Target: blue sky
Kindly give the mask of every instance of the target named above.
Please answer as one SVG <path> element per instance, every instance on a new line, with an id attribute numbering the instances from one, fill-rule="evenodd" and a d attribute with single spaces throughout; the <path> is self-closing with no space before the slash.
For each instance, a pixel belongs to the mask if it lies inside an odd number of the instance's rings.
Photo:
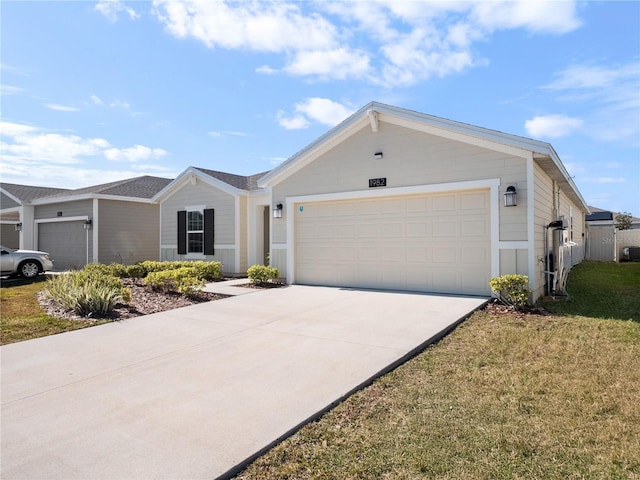
<path id="1" fill-rule="evenodd" d="M 417 1 L 301 2 L 184 2 L 152 1 L 49 2 L 9 1 L 1 2 L 2 166 L 2 182 L 75 188 L 146 174 L 173 178 L 190 165 L 246 175 L 272 169 L 371 100 L 552 143 L 589 205 L 640 215 L 640 2 L 502 2 L 421 2 Z"/>

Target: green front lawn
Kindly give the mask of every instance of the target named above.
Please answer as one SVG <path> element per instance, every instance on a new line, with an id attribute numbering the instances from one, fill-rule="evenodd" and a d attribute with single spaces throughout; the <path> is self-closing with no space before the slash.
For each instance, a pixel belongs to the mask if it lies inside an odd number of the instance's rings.
<path id="1" fill-rule="evenodd" d="M 445 339 L 350 398 L 255 461 L 237 479 L 621 479 L 640 478 L 640 268 L 640 264 L 583 263 L 573 270 L 569 278 L 570 300 L 544 304 L 555 315 L 495 315 L 479 311 Z"/>
<path id="2" fill-rule="evenodd" d="M 34 280 L 17 280 L 3 281 L 0 291 L 0 344 L 3 345 L 78 329 L 107 322 L 105 321 L 86 321 L 62 319 L 50 316 L 45 313 L 39 303 L 37 297 L 38 292 L 43 289 L 46 283 L 45 276 Z"/>

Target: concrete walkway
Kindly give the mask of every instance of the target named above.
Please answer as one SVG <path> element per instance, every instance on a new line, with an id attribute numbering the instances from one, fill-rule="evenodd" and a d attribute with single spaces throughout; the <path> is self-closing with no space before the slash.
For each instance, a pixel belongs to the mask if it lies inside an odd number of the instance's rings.
<path id="1" fill-rule="evenodd" d="M 481 298 L 410 294 L 317 287 L 293 286 L 278 289 L 254 290 L 248 294 L 2 347 L 1 479 L 210 479 L 228 475 L 244 462 L 371 379 L 401 361 L 449 328 L 486 301 Z"/>

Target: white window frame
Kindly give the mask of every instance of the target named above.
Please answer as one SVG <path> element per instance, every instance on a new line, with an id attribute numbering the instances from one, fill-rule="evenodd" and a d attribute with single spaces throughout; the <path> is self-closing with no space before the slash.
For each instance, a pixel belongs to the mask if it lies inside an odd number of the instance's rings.
<path id="1" fill-rule="evenodd" d="M 184 207 L 187 213 L 186 224 L 186 247 L 187 249 L 186 258 L 191 259 L 205 259 L 204 250 L 204 211 L 207 206 L 201 205 L 194 206 L 190 206 Z M 202 250 L 199 252 L 189 252 L 190 247 L 189 236 L 192 233 L 198 233 L 202 235 Z M 189 230 L 189 214 L 192 212 L 199 212 L 202 217 L 202 230 Z"/>

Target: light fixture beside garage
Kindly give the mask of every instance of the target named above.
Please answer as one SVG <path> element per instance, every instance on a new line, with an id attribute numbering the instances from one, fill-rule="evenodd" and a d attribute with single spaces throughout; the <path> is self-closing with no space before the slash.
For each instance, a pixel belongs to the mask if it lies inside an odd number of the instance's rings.
<path id="1" fill-rule="evenodd" d="M 15 231 L 19 231 L 18 232 L 22 231 L 22 223 L 20 222 L 15 224 Z"/>
<path id="2" fill-rule="evenodd" d="M 283 204 L 281 203 L 277 203 L 279 204 L 276 204 L 274 209 L 273 210 L 273 218 L 282 218 Z"/>
<path id="3" fill-rule="evenodd" d="M 90 230 L 92 227 L 92 220 L 89 219 L 84 222 L 84 229 L 86 230 Z"/>
<path id="4" fill-rule="evenodd" d="M 508 186 L 504 195 L 504 203 L 505 207 L 508 207 L 517 206 L 517 195 L 516 188 L 513 186 Z"/>

